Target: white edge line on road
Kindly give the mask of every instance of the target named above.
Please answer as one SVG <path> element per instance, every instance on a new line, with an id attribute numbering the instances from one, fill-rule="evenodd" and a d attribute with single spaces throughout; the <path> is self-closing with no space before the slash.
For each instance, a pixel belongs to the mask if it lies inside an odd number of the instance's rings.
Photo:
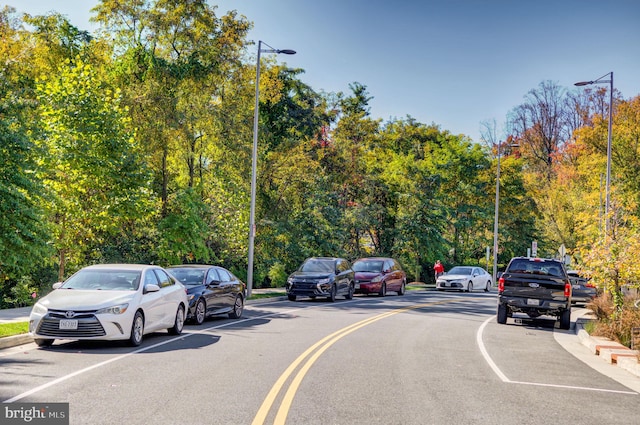
<path id="1" fill-rule="evenodd" d="M 288 311 L 272 313 L 253 318 L 248 318 L 237 321 L 233 321 L 210 327 L 190 333 L 180 335 L 175 337 L 155 344 L 150 346 L 141 348 L 136 350 L 101 362 L 69 374 L 65 375 L 8 399 L 1 403 L 11 403 L 22 399 L 36 393 L 74 377 L 130 356 L 139 353 L 145 352 L 164 345 L 196 335 L 203 334 L 211 330 L 239 324 L 243 322 L 262 319 L 277 315 L 286 314 L 305 308 L 303 307 L 288 310 Z M 309 309 L 314 307 L 305 307 Z"/>
<path id="2" fill-rule="evenodd" d="M 495 316 L 491 316 L 482 323 L 477 332 L 477 343 L 482 354 L 486 361 L 499 378 L 506 383 L 525 385 L 536 386 L 559 388 L 572 389 L 591 391 L 612 393 L 634 395 L 638 395 L 638 392 L 629 391 L 615 390 L 587 387 L 551 384 L 517 381 L 511 381 L 506 376 L 497 366 L 488 353 L 483 342 L 482 335 L 485 328 L 490 321 L 494 319 Z"/>
<path id="3" fill-rule="evenodd" d="M 484 329 L 487 325 L 495 316 L 490 316 L 479 328 L 477 332 L 477 338 L 476 338 L 478 346 L 482 354 L 486 361 L 499 378 L 504 382 L 508 383 L 511 382 L 506 376 L 498 367 L 489 355 L 484 345 L 482 337 Z"/>
<path id="4" fill-rule="evenodd" d="M 633 395 L 638 395 L 638 393 L 631 391 L 614 390 L 597 388 L 577 386 L 560 385 L 554 384 L 549 384 L 528 382 L 510 381 L 510 383 L 516 384 L 536 386 L 549 387 L 557 388 L 574 389 L 590 391 L 603 392 L 622 394 Z"/>

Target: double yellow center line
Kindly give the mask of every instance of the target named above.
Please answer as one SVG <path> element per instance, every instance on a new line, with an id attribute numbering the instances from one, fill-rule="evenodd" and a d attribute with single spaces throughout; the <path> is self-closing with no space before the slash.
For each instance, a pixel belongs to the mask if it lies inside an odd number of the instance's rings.
<path id="1" fill-rule="evenodd" d="M 306 360 L 306 362 L 300 369 L 291 382 L 285 394 L 275 417 L 274 424 L 279 425 L 285 424 L 287 416 L 296 393 L 305 375 L 320 356 L 337 341 L 361 328 L 385 318 L 408 311 L 430 306 L 460 301 L 469 301 L 469 297 L 458 300 L 446 300 L 415 305 L 401 308 L 377 315 L 353 324 L 337 331 L 325 337 L 313 345 L 300 355 L 283 373 L 272 387 L 262 404 L 251 425 L 263 425 L 278 395 L 296 369 Z"/>

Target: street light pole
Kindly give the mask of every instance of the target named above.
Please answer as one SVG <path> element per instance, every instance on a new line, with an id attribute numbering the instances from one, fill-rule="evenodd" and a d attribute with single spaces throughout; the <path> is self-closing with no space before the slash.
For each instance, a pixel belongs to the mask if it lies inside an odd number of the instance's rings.
<path id="1" fill-rule="evenodd" d="M 607 157 L 606 172 L 605 195 L 605 215 L 604 219 L 605 235 L 605 241 L 607 238 L 609 227 L 610 190 L 611 174 L 612 139 L 613 99 L 613 71 L 595 80 L 578 82 L 573 85 L 578 86 L 582 86 L 594 84 L 610 84 L 610 91 L 608 125 Z M 607 81 L 602 79 L 607 76 L 611 76 Z"/>
<path id="2" fill-rule="evenodd" d="M 281 50 L 275 49 L 259 40 L 258 45 L 256 72 L 255 95 L 253 130 L 252 170 L 251 187 L 250 213 L 249 234 L 248 260 L 247 279 L 247 297 L 251 296 L 253 284 L 254 242 L 256 230 L 255 217 L 256 189 L 257 173 L 257 158 L 258 136 L 259 102 L 260 61 L 261 53 L 287 54 L 291 55 L 297 53 L 293 50 L 287 49 Z M 264 44 L 270 49 L 262 49 L 262 44 Z"/>
<path id="3" fill-rule="evenodd" d="M 497 148 L 497 167 L 495 207 L 494 222 L 494 228 L 493 232 L 494 236 L 493 245 L 493 271 L 492 275 L 493 279 L 493 285 L 497 284 L 496 277 L 497 279 L 497 262 L 498 240 L 498 228 L 499 206 L 500 173 L 501 147 L 501 141 L 499 141 Z"/>

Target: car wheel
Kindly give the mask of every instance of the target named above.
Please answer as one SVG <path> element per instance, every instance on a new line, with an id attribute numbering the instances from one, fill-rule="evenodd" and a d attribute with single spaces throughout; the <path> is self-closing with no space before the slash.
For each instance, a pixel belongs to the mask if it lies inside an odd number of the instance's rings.
<path id="1" fill-rule="evenodd" d="M 129 341 L 132 346 L 139 346 L 142 341 L 144 329 L 144 319 L 142 313 L 139 311 L 137 311 L 134 317 L 132 325 L 131 333 Z"/>
<path id="2" fill-rule="evenodd" d="M 233 310 L 229 313 L 229 317 L 233 319 L 238 319 L 242 316 L 244 303 L 242 296 L 238 295 L 237 295 L 235 299 Z"/>
<path id="3" fill-rule="evenodd" d="M 406 286 L 406 282 L 403 280 L 401 284 L 401 286 L 398 292 L 396 293 L 400 296 L 404 295 L 405 294 Z"/>
<path id="4" fill-rule="evenodd" d="M 184 326 L 185 317 L 185 313 L 184 306 L 180 305 L 178 308 L 177 312 L 175 317 L 174 324 L 171 328 L 168 329 L 168 332 L 173 335 L 177 335 L 181 334 Z"/>
<path id="5" fill-rule="evenodd" d="M 470 280 L 470 283 L 469 281 L 466 289 L 466 292 L 472 292 L 473 290 L 473 284 Z"/>
<path id="6" fill-rule="evenodd" d="M 488 281 L 484 290 L 486 292 L 490 292 L 491 285 L 491 281 Z"/>
<path id="7" fill-rule="evenodd" d="M 568 330 L 570 329 L 571 319 L 571 310 L 564 310 L 560 316 L 560 322 L 559 327 L 564 330 Z"/>
<path id="8" fill-rule="evenodd" d="M 203 299 L 199 299 L 196 304 L 195 309 L 193 320 L 196 325 L 201 325 L 204 321 L 206 317 L 206 304 L 204 300 Z"/>
<path id="9" fill-rule="evenodd" d="M 54 339 L 34 339 L 34 342 L 37 346 L 42 347 L 47 347 L 52 345 L 54 341 Z"/>
<path id="10" fill-rule="evenodd" d="M 292 295 L 290 294 L 288 295 L 287 296 L 289 301 L 296 301 L 297 298 L 296 295 Z"/>
<path id="11" fill-rule="evenodd" d="M 381 297 L 384 297 L 386 294 L 386 284 L 384 281 L 381 285 L 381 288 L 379 293 L 377 294 Z"/>
<path id="12" fill-rule="evenodd" d="M 508 310 L 507 306 L 503 304 L 499 304 L 498 306 L 497 313 L 497 322 L 500 324 L 506 324 L 508 312 Z"/>
<path id="13" fill-rule="evenodd" d="M 335 284 L 333 284 L 330 291 L 330 295 L 328 298 L 331 302 L 335 302 L 336 300 L 337 292 L 337 288 Z"/>
<path id="14" fill-rule="evenodd" d="M 353 299 L 354 291 L 355 291 L 354 284 L 352 283 L 349 284 L 348 292 L 345 296 L 346 299 L 349 300 Z"/>

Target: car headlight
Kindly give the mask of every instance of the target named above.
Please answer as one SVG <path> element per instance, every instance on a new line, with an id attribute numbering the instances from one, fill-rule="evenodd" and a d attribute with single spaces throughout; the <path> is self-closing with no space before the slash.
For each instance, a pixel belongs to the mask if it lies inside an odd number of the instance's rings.
<path id="1" fill-rule="evenodd" d="M 43 316 L 47 314 L 48 310 L 46 307 L 39 303 L 37 303 L 33 306 L 32 311 L 32 313 L 35 314 Z"/>
<path id="2" fill-rule="evenodd" d="M 322 279 L 318 281 L 319 286 L 320 285 L 327 284 L 331 282 L 331 279 L 329 278 L 324 278 L 326 279 Z"/>
<path id="3" fill-rule="evenodd" d="M 294 277 L 288 277 L 287 282 L 289 285 L 293 284 L 294 279 L 292 278 Z"/>
<path id="4" fill-rule="evenodd" d="M 128 307 L 128 303 L 123 304 L 104 308 L 97 311 L 96 310 L 96 314 L 112 314 L 116 315 L 125 313 L 126 312 Z"/>
<path id="5" fill-rule="evenodd" d="M 382 280 L 382 276 L 377 276 L 370 281 L 373 283 L 377 283 L 381 281 Z"/>

